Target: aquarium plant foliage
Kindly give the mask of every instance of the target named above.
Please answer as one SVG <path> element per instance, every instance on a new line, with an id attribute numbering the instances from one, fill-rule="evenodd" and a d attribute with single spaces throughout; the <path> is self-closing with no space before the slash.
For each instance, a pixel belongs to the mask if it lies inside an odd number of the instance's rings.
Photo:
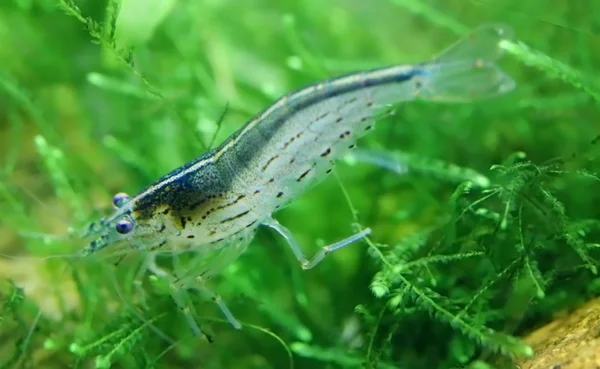
<path id="1" fill-rule="evenodd" d="M 525 334 L 595 297 L 599 292 L 598 263 L 600 244 L 599 110 L 600 2 L 581 0 L 576 7 L 565 1 L 463 0 L 292 1 L 140 0 L 4 0 L 0 5 L 0 356 L 0 368 L 390 368 L 407 369 L 510 368 L 536 353 L 521 339 Z M 424 61 L 478 25 L 499 21 L 513 28 L 515 37 L 500 44 L 506 55 L 499 64 L 517 81 L 513 92 L 490 100 L 461 104 L 408 103 L 397 107 L 394 114 L 381 119 L 372 133 L 359 142 L 359 148 L 386 158 L 387 166 L 367 163 L 352 155 L 337 164 L 334 174 L 275 216 L 291 230 L 310 256 L 326 245 L 367 227 L 373 230 L 367 238 L 327 257 L 317 268 L 304 272 L 282 239 L 269 229 L 261 229 L 247 251 L 210 282 L 242 325 L 241 331 L 231 326 L 213 301 L 191 291 L 182 291 L 180 305 L 173 301 L 167 281 L 147 272 L 143 251 L 118 259 L 105 254 L 81 258 L 71 256 L 86 244 L 77 237 L 88 224 L 110 212 L 114 193 L 133 194 L 171 170 L 215 147 L 252 117 L 286 93 L 310 83 L 357 70 Z M 192 315 L 206 335 L 194 335 L 186 318 Z"/>

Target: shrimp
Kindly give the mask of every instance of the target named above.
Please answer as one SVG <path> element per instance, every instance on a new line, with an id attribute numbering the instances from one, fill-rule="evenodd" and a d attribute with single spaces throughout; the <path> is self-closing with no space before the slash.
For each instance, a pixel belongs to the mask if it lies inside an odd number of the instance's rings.
<path id="1" fill-rule="evenodd" d="M 83 254 L 88 255 L 104 249 L 116 250 L 123 247 L 146 252 L 151 256 L 145 265 L 151 272 L 185 288 L 200 290 L 214 300 L 234 327 L 241 327 L 218 295 L 207 289 L 205 281 L 246 251 L 260 225 L 269 227 L 283 237 L 302 268 L 306 270 L 315 267 L 329 254 L 366 237 L 371 231 L 367 228 L 345 239 L 324 247 L 311 259 L 307 258 L 290 231 L 273 217 L 275 213 L 322 180 L 331 172 L 335 161 L 349 153 L 355 146 L 357 140 L 373 128 L 376 119 L 391 113 L 394 104 L 418 100 L 436 102 L 468 102 L 505 94 L 515 87 L 515 82 L 494 64 L 503 53 L 499 41 L 512 37 L 509 28 L 502 25 L 483 25 L 428 62 L 417 64 L 391 66 L 348 74 L 305 87 L 283 96 L 272 105 L 256 115 L 218 147 L 164 176 L 134 196 L 118 193 L 114 198 L 116 212 L 91 226 L 87 235 L 95 238 L 83 250 Z M 174 255 L 186 251 L 194 251 L 194 266 L 175 278 L 155 264 L 154 255 L 165 252 Z M 182 307 L 194 332 L 202 333 L 185 306 L 182 296 L 174 289 L 172 295 L 176 303 Z"/>

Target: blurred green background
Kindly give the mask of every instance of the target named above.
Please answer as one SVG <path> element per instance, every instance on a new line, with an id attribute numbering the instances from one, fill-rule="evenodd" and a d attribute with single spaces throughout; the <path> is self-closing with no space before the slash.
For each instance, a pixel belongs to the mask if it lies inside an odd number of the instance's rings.
<path id="1" fill-rule="evenodd" d="M 4 0 L 0 5 L 0 252 L 6 256 L 0 259 L 0 368 L 289 368 L 482 368 L 513 365 L 498 359 L 531 355 L 531 351 L 518 337 L 599 293 L 600 281 L 596 276 L 599 221 L 598 149 L 592 139 L 600 133 L 597 72 L 600 54 L 600 2 L 549 0 L 378 0 L 374 1 L 266 0 Z M 409 104 L 398 108 L 398 114 L 383 120 L 358 146 L 396 156 L 409 170 L 403 175 L 347 159 L 330 178 L 277 214 L 311 256 L 321 246 L 349 235 L 355 222 L 374 230 L 368 246 L 364 241 L 334 254 L 312 271 L 303 272 L 282 240 L 268 230 L 261 230 L 248 251 L 212 284 L 245 327 L 238 332 L 226 322 L 212 302 L 188 295 L 200 323 L 215 342 L 192 335 L 183 315 L 157 282 L 139 273 L 139 260 L 129 260 L 117 266 L 102 257 L 79 260 L 41 257 L 78 251 L 82 244 L 59 237 L 109 212 L 114 192 L 133 193 L 220 142 L 280 96 L 301 86 L 351 71 L 427 60 L 477 25 L 499 21 L 512 27 L 517 35 L 501 64 L 519 84 L 514 93 L 489 101 L 463 105 Z M 469 182 L 475 172 L 490 179 L 485 189 Z"/>

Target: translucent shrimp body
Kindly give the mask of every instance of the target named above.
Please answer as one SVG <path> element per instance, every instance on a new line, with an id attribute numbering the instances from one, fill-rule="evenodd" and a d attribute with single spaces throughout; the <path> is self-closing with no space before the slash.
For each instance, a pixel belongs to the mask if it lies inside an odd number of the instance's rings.
<path id="1" fill-rule="evenodd" d="M 417 100 L 440 102 L 467 102 L 504 94 L 514 88 L 515 83 L 494 64 L 501 55 L 500 41 L 511 36 L 509 30 L 501 25 L 486 25 L 479 28 L 427 63 L 393 66 L 350 74 L 321 82 L 295 91 L 277 100 L 274 104 L 258 114 L 216 149 L 166 175 L 133 197 L 117 200 L 118 210 L 91 230 L 96 237 L 83 251 L 88 254 L 120 244 L 140 250 L 163 252 L 193 251 L 205 256 L 205 263 L 197 273 L 216 272 L 244 251 L 260 225 L 270 226 L 285 238 L 304 269 L 313 268 L 329 253 L 364 237 L 369 233 L 368 229 L 322 249 L 311 261 L 306 258 L 288 230 L 273 218 L 272 214 L 296 198 L 331 172 L 334 161 L 347 154 L 355 145 L 356 140 L 373 128 L 375 119 L 390 112 L 390 105 Z M 229 318 L 230 314 L 224 307 L 224 312 Z M 155 268 L 157 274 L 165 273 Z"/>

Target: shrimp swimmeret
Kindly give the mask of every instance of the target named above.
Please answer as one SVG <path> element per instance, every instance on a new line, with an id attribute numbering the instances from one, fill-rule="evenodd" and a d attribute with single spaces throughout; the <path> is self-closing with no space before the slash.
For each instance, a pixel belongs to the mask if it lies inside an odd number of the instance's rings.
<path id="1" fill-rule="evenodd" d="M 480 27 L 428 62 L 412 65 L 399 65 L 354 73 L 324 81 L 289 93 L 258 114 L 217 148 L 166 175 L 133 197 L 118 193 L 114 199 L 116 212 L 91 226 L 88 235 L 95 238 L 82 252 L 87 255 L 105 249 L 116 250 L 119 244 L 135 250 L 149 251 L 148 270 L 176 282 L 183 288 L 197 289 L 212 297 L 232 324 L 239 328 L 239 324 L 218 296 L 209 291 L 202 279 L 216 273 L 244 252 L 260 225 L 268 226 L 283 236 L 303 269 L 313 268 L 330 253 L 365 237 L 371 230 L 366 229 L 338 242 L 322 248 L 312 259 L 307 259 L 291 233 L 271 215 L 296 198 L 331 172 L 334 161 L 347 154 L 355 145 L 356 140 L 373 128 L 374 120 L 389 113 L 392 104 L 417 100 L 437 102 L 468 102 L 503 94 L 515 88 L 514 82 L 495 65 L 502 54 L 501 41 L 510 37 L 510 29 L 501 25 L 488 25 Z M 176 254 L 187 250 L 195 252 L 198 265 L 175 278 L 154 263 L 153 254 L 165 252 Z M 200 330 L 192 317 L 187 315 L 188 321 L 197 334 Z M 184 304 L 176 289 L 171 293 L 177 304 Z"/>

